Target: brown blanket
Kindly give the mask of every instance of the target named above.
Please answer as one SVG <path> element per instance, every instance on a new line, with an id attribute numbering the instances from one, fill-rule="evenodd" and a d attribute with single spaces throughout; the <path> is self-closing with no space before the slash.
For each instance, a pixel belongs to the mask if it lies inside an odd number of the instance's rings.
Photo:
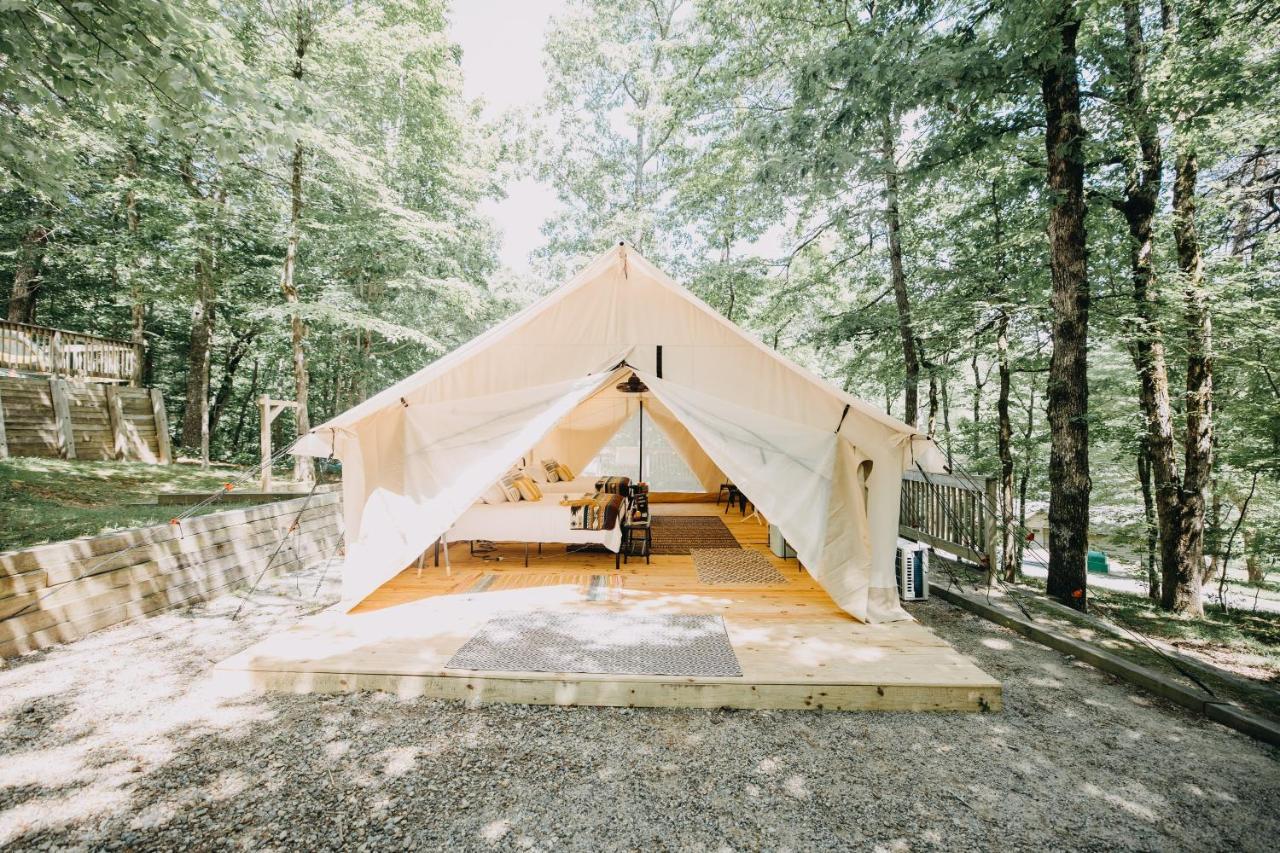
<path id="1" fill-rule="evenodd" d="M 570 508 L 570 529 L 579 530 L 611 530 L 616 527 L 621 516 L 625 502 L 623 496 L 616 494 L 598 493 L 590 497 L 564 499 L 559 503 Z"/>
<path id="2" fill-rule="evenodd" d="M 629 477 L 621 476 L 608 476 L 598 479 L 595 485 L 596 491 L 609 494 L 625 495 L 629 493 L 631 481 Z"/>

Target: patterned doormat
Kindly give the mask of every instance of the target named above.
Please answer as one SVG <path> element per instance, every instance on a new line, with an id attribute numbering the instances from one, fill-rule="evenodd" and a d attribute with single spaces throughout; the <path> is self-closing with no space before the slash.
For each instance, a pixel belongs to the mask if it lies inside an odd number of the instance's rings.
<path id="1" fill-rule="evenodd" d="M 714 585 L 770 585 L 785 584 L 789 582 L 766 557 L 754 550 L 742 549 L 707 549 L 697 548 L 690 551 L 701 584 Z"/>
<path id="2" fill-rule="evenodd" d="M 639 615 L 612 613 L 573 613 L 534 611 L 502 614 L 490 619 L 448 662 L 445 668 L 480 671 L 556 672 L 731 677 L 743 675 L 720 615 Z"/>
<path id="3" fill-rule="evenodd" d="M 728 549 L 741 547 L 723 521 L 717 516 L 653 515 L 652 520 L 652 555 L 686 555 L 694 548 Z"/>

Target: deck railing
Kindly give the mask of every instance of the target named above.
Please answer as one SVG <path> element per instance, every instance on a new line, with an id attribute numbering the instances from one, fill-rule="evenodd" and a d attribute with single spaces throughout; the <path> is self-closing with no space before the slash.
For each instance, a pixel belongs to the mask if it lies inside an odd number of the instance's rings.
<path id="1" fill-rule="evenodd" d="M 992 478 L 975 478 L 949 474 L 922 473 L 908 470 L 903 476 L 900 512 L 900 536 L 937 547 L 980 565 L 989 573 L 997 567 L 998 523 L 996 512 L 996 481 Z"/>
<path id="2" fill-rule="evenodd" d="M 28 324 L 0 320 L 0 369 L 24 375 L 43 375 L 108 382 L 133 382 L 137 380 L 138 355 L 133 344 L 128 341 Z"/>

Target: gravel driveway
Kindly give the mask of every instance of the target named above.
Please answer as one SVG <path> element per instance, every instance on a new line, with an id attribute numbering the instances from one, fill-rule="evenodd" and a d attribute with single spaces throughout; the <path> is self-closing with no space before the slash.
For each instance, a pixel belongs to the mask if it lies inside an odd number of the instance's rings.
<path id="1" fill-rule="evenodd" d="M 235 597 L 99 633 L 76 644 L 30 656 L 0 670 L 0 846 L 15 849 L 391 849 L 742 849 L 1265 850 L 1280 836 L 1280 754 L 938 601 L 914 607 L 915 614 L 1005 683 L 1005 711 L 993 715 L 630 710 L 492 706 L 471 710 L 459 704 L 370 694 L 343 696 L 221 696 L 207 677 L 212 664 L 314 609 L 334 592 L 329 577 L 317 602 L 315 573 L 262 590 L 234 623 Z"/>

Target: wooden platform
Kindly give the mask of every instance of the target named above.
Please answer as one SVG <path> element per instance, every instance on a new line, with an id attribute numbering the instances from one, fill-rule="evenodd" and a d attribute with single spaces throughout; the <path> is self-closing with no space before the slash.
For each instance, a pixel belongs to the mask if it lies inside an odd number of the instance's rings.
<path id="1" fill-rule="evenodd" d="M 767 550 L 767 528 L 735 513 L 723 517 L 741 544 L 766 554 L 790 582 L 774 586 L 709 586 L 701 584 L 689 556 L 654 556 L 650 565 L 634 560 L 615 573 L 611 553 L 566 553 L 564 546 L 546 546 L 523 567 L 524 546 L 503 544 L 488 560 L 469 555 L 465 542 L 450 547 L 451 569 L 427 565 L 420 576 L 412 567 L 382 586 L 351 612 L 326 611 L 219 664 L 220 676 L 246 687 L 294 692 L 335 692 L 368 689 L 482 702 L 660 707 L 861 710 L 999 710 L 1002 686 L 918 622 L 864 625 L 846 615 L 794 560 L 779 560 Z M 495 613 L 516 610 L 583 610 L 588 608 L 637 613 L 713 613 L 722 615 L 744 676 L 732 678 L 595 674 L 468 671 L 445 669 L 448 659 Z M 719 514 L 713 504 L 655 505 L 656 513 Z"/>

